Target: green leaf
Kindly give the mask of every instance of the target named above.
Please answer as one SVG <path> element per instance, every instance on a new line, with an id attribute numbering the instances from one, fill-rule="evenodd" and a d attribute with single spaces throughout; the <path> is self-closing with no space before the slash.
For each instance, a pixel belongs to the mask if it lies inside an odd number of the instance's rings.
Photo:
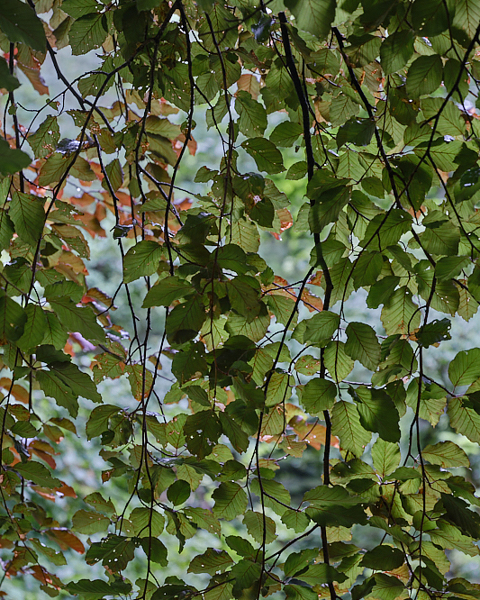
<path id="1" fill-rule="evenodd" d="M 33 246 L 37 245 L 42 234 L 45 222 L 44 200 L 32 195 L 19 192 L 14 192 L 10 205 L 9 215 L 15 226 L 16 231 L 23 241 Z"/>
<path id="2" fill-rule="evenodd" d="M 41 389 L 46 396 L 53 397 L 59 406 L 66 408 L 71 416 L 76 417 L 78 413 L 78 395 L 63 380 L 56 376 L 55 371 L 49 371 L 43 370 L 36 373 L 36 378 Z"/>
<path id="3" fill-rule="evenodd" d="M 150 133 L 161 135 L 164 137 L 173 139 L 177 137 L 181 133 L 181 129 L 179 125 L 172 123 L 166 118 L 160 118 L 156 116 L 150 115 L 146 120 L 145 126 L 145 130 Z"/>
<path id="4" fill-rule="evenodd" d="M 0 249 L 3 250 L 7 249 L 10 245 L 15 231 L 14 226 L 6 210 L 0 210 Z"/>
<path id="5" fill-rule="evenodd" d="M 453 549 L 457 550 L 471 556 L 477 556 L 479 553 L 478 547 L 474 545 L 471 537 L 462 534 L 457 527 L 443 520 L 437 520 L 438 529 L 430 530 L 428 533 L 432 542 L 439 547 L 450 550 Z"/>
<path id="6" fill-rule="evenodd" d="M 333 567 L 324 563 L 318 563 L 309 566 L 305 572 L 298 575 L 298 578 L 312 585 L 324 584 L 337 581 L 336 582 L 341 583 L 347 579 L 346 575 L 338 571 Z M 357 512 L 361 514 L 361 510 L 358 506 L 352 509 L 352 517 L 357 516 Z M 367 522 L 364 518 L 361 522 Z"/>
<path id="7" fill-rule="evenodd" d="M 50 560 L 54 565 L 59 566 L 67 565 L 66 559 L 62 552 L 57 552 L 52 548 L 46 546 L 40 542 L 41 541 L 35 538 L 30 540 L 35 550 Z"/>
<path id="8" fill-rule="evenodd" d="M 10 92 L 18 88 L 20 84 L 18 80 L 14 75 L 10 73 L 9 67 L 5 59 L 2 57 L 0 60 L 0 88 L 3 88 Z"/>
<path id="9" fill-rule="evenodd" d="M 268 15 L 262 12 L 259 20 L 257 24 L 251 27 L 252 31 L 257 42 L 265 42 L 269 37 L 270 26 L 271 26 L 273 22 L 272 18 Z"/>
<path id="10" fill-rule="evenodd" d="M 308 491 L 304 494 L 303 501 L 308 502 L 313 506 L 337 506 L 335 505 L 348 506 L 358 504 L 358 500 L 350 495 L 345 488 L 338 486 L 328 487 L 330 486 L 320 485 Z"/>
<path id="11" fill-rule="evenodd" d="M 250 220 L 243 218 L 234 221 L 230 226 L 227 235 L 232 244 L 239 246 L 244 252 L 257 252 L 260 245 L 260 236 L 256 225 Z"/>
<path id="12" fill-rule="evenodd" d="M 304 343 L 325 345 L 328 341 L 329 342 L 339 327 L 340 319 L 339 315 L 329 311 L 323 311 L 316 314 L 306 322 L 306 328 L 303 339 Z"/>
<path id="13" fill-rule="evenodd" d="M 95 408 L 90 414 L 89 418 L 86 424 L 86 428 L 87 440 L 91 440 L 93 438 L 101 435 L 104 431 L 108 430 L 109 420 L 111 416 L 118 414 L 119 410 L 117 406 L 105 404 Z"/>
<path id="14" fill-rule="evenodd" d="M 2 291 L 0 294 L 0 340 L 3 344 L 7 341 L 15 341 L 21 338 L 23 334 L 25 322 L 27 317 L 22 307 L 13 300 L 7 297 Z"/>
<path id="15" fill-rule="evenodd" d="M 214 587 L 205 592 L 205 600 L 228 600 L 232 598 L 233 592 L 233 583 L 225 582 Z M 212 0 L 201 0 L 202 3 L 208 3 Z"/>
<path id="16" fill-rule="evenodd" d="M 225 538 L 226 543 L 230 549 L 234 550 L 238 555 L 245 557 L 252 557 L 255 555 L 255 551 L 251 543 L 244 537 L 230 535 Z"/>
<path id="17" fill-rule="evenodd" d="M 330 375 L 334 381 L 338 383 L 347 377 L 353 369 L 354 365 L 354 362 L 351 357 L 347 354 L 344 342 L 333 341 L 328 344 L 324 352 L 324 357 L 325 365 Z"/>
<path id="18" fill-rule="evenodd" d="M 454 523 L 464 532 L 474 538 L 478 538 L 480 535 L 480 518 L 478 514 L 468 509 L 468 504 L 462 499 L 453 497 L 450 495 L 445 493 L 441 493 L 441 501 L 446 512 L 446 516 L 448 520 Z"/>
<path id="19" fill-rule="evenodd" d="M 411 31 L 405 30 L 403 31 L 397 31 L 388 36 L 383 42 L 380 49 L 380 55 L 382 67 L 386 76 L 397 72 L 406 65 L 413 53 L 414 49 L 414 37 Z"/>
<path id="20" fill-rule="evenodd" d="M 435 269 L 435 276 L 440 280 L 445 280 L 450 279 L 456 277 L 460 274 L 462 270 L 470 264 L 470 261 L 468 257 L 456 256 L 442 257 L 437 263 Z"/>
<path id="21" fill-rule="evenodd" d="M 406 287 L 401 287 L 394 291 L 382 310 L 381 319 L 387 335 L 398 334 L 409 334 L 420 326 L 421 315 L 417 305 L 413 302 L 410 290 Z"/>
<path id="22" fill-rule="evenodd" d="M 111 516 L 116 513 L 114 503 L 109 499 L 108 501 L 104 499 L 102 495 L 98 492 L 93 492 L 85 497 L 84 501 L 90 505 L 98 511 L 105 513 L 107 516 Z"/>
<path id="23" fill-rule="evenodd" d="M 140 539 L 140 543 L 145 553 L 150 559 L 151 561 L 160 565 L 165 568 L 168 566 L 168 553 L 167 549 L 162 542 L 158 539 L 150 537 L 145 537 Z"/>
<path id="24" fill-rule="evenodd" d="M 400 281 L 400 278 L 396 276 L 386 276 L 381 279 L 371 287 L 370 291 L 367 298 L 367 304 L 368 308 L 378 308 L 379 305 L 388 303 L 395 289 Z"/>
<path id="25" fill-rule="evenodd" d="M 378 546 L 372 550 L 365 553 L 361 564 L 365 567 L 377 570 L 391 571 L 401 566 L 404 562 L 404 554 L 401 550 L 383 544 Z"/>
<path id="26" fill-rule="evenodd" d="M 358 146 L 368 146 L 375 131 L 375 124 L 368 119 L 351 119 L 340 128 L 336 138 L 337 144 L 339 148 L 348 142 L 352 143 Z"/>
<path id="27" fill-rule="evenodd" d="M 348 202 L 350 198 L 350 188 L 346 187 L 329 189 L 316 198 L 315 204 L 310 208 L 309 217 L 309 225 L 312 233 L 321 233 L 325 226 L 332 222 L 335 222 L 343 208 Z"/>
<path id="28" fill-rule="evenodd" d="M 57 121 L 57 117 L 53 116 L 48 116 L 39 127 L 36 132 L 28 136 L 27 140 L 33 151 L 36 158 L 43 158 L 55 151 L 60 138 L 60 129 Z"/>
<path id="29" fill-rule="evenodd" d="M 169 340 L 173 341 L 184 342 L 194 338 L 199 332 L 206 317 L 202 299 L 198 296 L 194 296 L 183 303 L 177 305 L 168 315 L 166 323 L 166 331 Z"/>
<path id="30" fill-rule="evenodd" d="M 121 580 L 116 580 L 112 583 L 97 579 L 93 580 L 82 579 L 77 582 L 72 582 L 67 585 L 68 591 L 72 594 L 80 594 L 87 600 L 99 600 L 107 595 L 129 594 L 132 588 L 131 584 Z"/>
<path id="31" fill-rule="evenodd" d="M 441 141 L 437 141 L 432 144 L 430 150 L 430 156 L 436 167 L 441 170 L 447 172 L 456 169 L 456 160 L 462 148 L 462 142 L 458 141 L 452 141 L 445 143 L 442 139 Z M 420 147 L 418 149 L 418 154 L 423 154 L 424 149 Z"/>
<path id="32" fill-rule="evenodd" d="M 370 221 L 361 244 L 362 247 L 367 247 L 367 244 L 371 244 L 373 248 L 382 250 L 390 246 L 396 245 L 403 234 L 410 230 L 412 223 L 411 215 L 402 210 L 394 209 L 389 212 L 386 218 L 384 214 L 378 214 Z"/>
<path id="33" fill-rule="evenodd" d="M 87 534 L 89 535 L 101 532 L 106 532 L 108 527 L 110 524 L 110 518 L 96 512 L 88 511 L 82 509 L 75 513 L 72 518 L 72 523 L 74 530 L 80 533 Z"/>
<path id="34" fill-rule="evenodd" d="M 450 319 L 445 319 L 439 320 L 435 320 L 423 326 L 417 331 L 416 336 L 417 342 L 422 346 L 426 348 L 441 341 L 451 339 L 450 331 L 451 325 Z"/>
<path id="35" fill-rule="evenodd" d="M 284 573 L 288 577 L 292 577 L 301 572 L 305 570 L 305 569 L 317 556 L 314 549 L 306 549 L 302 551 L 290 554 L 287 558 L 283 566 Z"/>
<path id="36" fill-rule="evenodd" d="M 415 23 L 415 28 L 421 31 L 422 35 L 431 36 L 437 35 L 448 29 L 451 19 L 447 7 L 449 5 L 441 0 L 415 0 L 412 9 L 412 23 Z"/>
<path id="37" fill-rule="evenodd" d="M 12 149 L 7 141 L 0 137 L 0 175 L 12 175 L 26 168 L 30 165 L 31 161 L 30 157 L 24 152 L 18 149 Z"/>
<path id="38" fill-rule="evenodd" d="M 101 326 L 97 323 L 95 315 L 91 307 L 87 306 L 78 307 L 68 298 L 62 298 L 49 299 L 50 305 L 55 312 L 64 327 L 70 332 L 79 332 L 85 339 L 102 341 L 106 338 Z"/>
<path id="39" fill-rule="evenodd" d="M 448 368 L 448 373 L 450 380 L 455 387 L 468 385 L 472 383 L 480 377 L 480 349 L 476 348 L 471 349 L 472 350 L 458 352 L 454 359 L 451 362 Z"/>
<path id="40" fill-rule="evenodd" d="M 286 595 L 289 600 L 316 600 L 318 597 L 317 593 L 313 591 L 313 589 L 304 585 L 294 584 L 289 584 L 284 587 L 284 591 Z"/>
<path id="41" fill-rule="evenodd" d="M 390 474 L 399 466 L 401 458 L 400 450 L 397 444 L 386 441 L 380 437 L 379 437 L 372 448 L 372 457 L 374 466 L 379 475 L 383 477 Z"/>
<path id="42" fill-rule="evenodd" d="M 214 515 L 219 518 L 223 518 L 227 520 L 231 520 L 237 516 L 245 512 L 248 502 L 245 491 L 236 483 L 232 482 L 222 482 L 218 488 L 213 492 L 212 497 L 215 502 L 213 509 Z"/>
<path id="43" fill-rule="evenodd" d="M 34 49 L 44 53 L 46 44 L 46 39 L 44 29 L 42 23 L 31 7 L 17 0 L 3 0 L 0 4 L 0 28 L 11 42 L 22 42 Z"/>
<path id="44" fill-rule="evenodd" d="M 278 372 L 274 372 L 269 380 L 265 401 L 265 406 L 269 407 L 286 402 L 291 397 L 291 390 L 294 386 L 294 379 L 286 373 Z"/>
<path id="45" fill-rule="evenodd" d="M 281 517 L 282 522 L 286 525 L 287 528 L 293 529 L 296 533 L 300 533 L 305 531 L 308 526 L 310 521 L 308 517 L 305 513 L 292 510 L 287 510 Z"/>
<path id="46" fill-rule="evenodd" d="M 291 147 L 303 132 L 302 126 L 297 123 L 286 121 L 276 126 L 272 132 L 269 139 L 276 147 Z"/>
<path id="47" fill-rule="evenodd" d="M 231 570 L 231 574 L 235 582 L 234 585 L 234 594 L 236 590 L 241 591 L 250 588 L 255 582 L 259 580 L 261 573 L 261 567 L 260 563 L 253 562 L 247 559 L 243 559 L 236 563 Z"/>
<path id="48" fill-rule="evenodd" d="M 301 402 L 309 414 L 316 416 L 322 417 L 323 411 L 331 409 L 335 401 L 337 392 L 336 387 L 333 383 L 324 379 L 315 378 L 308 382 L 302 391 L 301 396 Z"/>
<path id="49" fill-rule="evenodd" d="M 478 311 L 479 305 L 475 298 L 466 290 L 462 288 L 458 290 L 459 294 L 459 302 L 457 312 L 465 321 L 469 321 Z"/>
<path id="50" fill-rule="evenodd" d="M 384 573 L 375 573 L 375 584 L 372 590 L 372 595 L 373 595 L 380 600 L 394 600 L 400 596 L 401 596 L 405 588 L 404 584 L 398 579 L 389 575 L 385 575 Z"/>
<path id="51" fill-rule="evenodd" d="M 31 423 L 27 422 L 22 422 L 18 421 L 11 428 L 11 432 L 16 435 L 23 438 L 34 438 L 38 436 L 39 432 Z"/>
<path id="52" fill-rule="evenodd" d="M 413 408 L 414 412 L 419 411 L 419 417 L 428 421 L 434 426 L 438 423 L 440 417 L 444 412 L 446 401 L 446 391 L 436 384 L 423 382 L 419 403 L 418 386 L 418 378 L 414 378 L 409 385 L 406 398 L 407 405 Z"/>
<path id="53" fill-rule="evenodd" d="M 241 275 L 230 280 L 226 284 L 227 292 L 232 308 L 240 314 L 246 317 L 248 321 L 252 321 L 259 313 L 262 306 L 259 300 L 259 296 L 260 288 L 256 279 L 245 275 Z"/>
<path id="54" fill-rule="evenodd" d="M 352 322 L 347 326 L 346 333 L 348 338 L 345 346 L 345 350 L 349 356 L 355 360 L 359 360 L 366 368 L 375 371 L 380 361 L 381 348 L 376 335 L 372 327 L 364 323 Z"/>
<path id="55" fill-rule="evenodd" d="M 262 136 L 267 126 L 267 114 L 265 109 L 260 103 L 253 99 L 249 93 L 243 90 L 237 92 L 235 103 L 235 108 L 240 116 L 238 123 L 239 129 L 241 133 L 248 137 Z"/>
<path id="56" fill-rule="evenodd" d="M 49 344 L 53 346 L 58 350 L 62 350 L 64 347 L 68 338 L 68 333 L 59 321 L 55 314 L 49 311 L 45 313 L 46 319 L 45 335 L 42 341 L 45 344 Z"/>
<path id="57" fill-rule="evenodd" d="M 64 0 L 62 4 L 62 11 L 66 13 L 75 19 L 77 19 L 88 14 L 100 12 L 102 6 L 95 0 Z"/>
<path id="58" fill-rule="evenodd" d="M 191 489 L 189 484 L 185 481 L 181 480 L 177 480 L 168 488 L 167 493 L 167 497 L 170 502 L 175 506 L 179 506 L 187 501 L 191 493 Z"/>
<path id="59" fill-rule="evenodd" d="M 265 543 L 269 544 L 277 538 L 276 532 L 276 526 L 274 521 L 271 517 L 267 516 L 264 517 L 261 513 L 249 510 L 245 514 L 243 520 L 244 525 L 246 525 L 248 533 L 254 538 L 256 542 L 261 543 L 265 540 Z"/>
<path id="60" fill-rule="evenodd" d="M 33 304 L 29 304 L 24 311 L 27 319 L 24 328 L 23 335 L 17 342 L 18 347 L 24 351 L 30 350 L 41 344 L 44 338 L 47 321 L 44 311 L 40 306 Z"/>
<path id="61" fill-rule="evenodd" d="M 306 509 L 306 513 L 314 522 L 323 527 L 345 527 L 349 528 L 356 524 L 361 524 L 365 525 L 367 521 L 366 515 L 361 506 L 343 506 L 336 504 L 319 504 Z M 307 571 L 309 579 L 305 579 L 303 574 L 298 577 L 305 581 L 310 582 L 310 577 L 314 574 Z"/>
<path id="62" fill-rule="evenodd" d="M 330 26 L 334 18 L 336 5 L 334 0 L 286 0 L 285 4 L 295 17 L 295 23 L 297 27 L 311 33 L 321 40 L 326 38 L 330 32 Z"/>
<path id="63" fill-rule="evenodd" d="M 28 461 L 30 462 L 16 464 L 14 468 L 19 473 L 27 480 L 31 480 L 36 484 L 42 487 L 49 488 L 60 488 L 63 484 L 59 479 L 52 477 L 49 469 L 42 464 L 36 461 Z"/>
<path id="64" fill-rule="evenodd" d="M 75 55 L 85 54 L 90 51 L 101 46 L 107 35 L 104 25 L 105 16 L 100 13 L 87 14 L 75 20 L 70 29 L 69 36 L 72 52 Z"/>
<path id="65" fill-rule="evenodd" d="M 77 366 L 72 363 L 68 362 L 55 363 L 50 364 L 50 369 L 54 370 L 57 376 L 66 384 L 70 386 L 74 393 L 98 403 L 102 402 L 102 397 L 97 390 L 95 384 L 87 373 L 81 372 Z"/>
<path id="66" fill-rule="evenodd" d="M 388 395 L 382 390 L 359 387 L 355 389 L 350 388 L 350 392 L 357 403 L 357 407 L 360 417 L 360 421 L 363 427 L 369 431 L 379 433 L 380 437 L 386 441 L 391 442 L 398 442 L 400 439 L 399 416 L 397 409 Z"/>
<path id="67" fill-rule="evenodd" d="M 431 227 L 427 224 L 426 229 L 419 235 L 423 247 L 431 254 L 455 255 L 458 251 L 458 247 L 460 236 L 458 229 L 449 223 L 439 224 L 432 223 Z"/>
<path id="68" fill-rule="evenodd" d="M 198 374 L 204 374 L 207 370 L 207 363 L 205 359 L 205 348 L 202 342 L 198 342 L 192 344 L 174 356 L 172 364 L 172 372 L 181 385 Z"/>
<path id="69" fill-rule="evenodd" d="M 104 567 L 114 572 L 119 572 L 124 569 L 134 556 L 135 545 L 133 540 L 124 536 L 114 535 L 109 535 L 100 542 L 94 542 L 90 547 L 86 555 L 86 562 L 91 565 L 96 563 L 101 560 Z"/>
<path id="70" fill-rule="evenodd" d="M 473 442 L 480 443 L 480 416 L 476 411 L 469 407 L 465 399 L 459 398 L 453 398 L 449 401 L 448 406 L 447 413 L 449 417 L 451 426 L 456 432 L 465 436 Z"/>
<path id="71" fill-rule="evenodd" d="M 132 524 L 134 529 L 135 535 L 142 538 L 150 538 L 148 537 L 158 538 L 164 530 L 165 520 L 164 516 L 159 513 L 153 508 L 137 507 L 130 512 L 129 520 Z"/>
<path id="72" fill-rule="evenodd" d="M 196 291 L 194 287 L 187 281 L 183 280 L 176 276 L 170 276 L 161 280 L 153 287 L 148 291 L 142 306 L 144 308 L 150 308 L 156 306 L 169 306 L 176 300 L 187 297 Z"/>
<path id="73" fill-rule="evenodd" d="M 261 171 L 265 171 L 270 174 L 282 173 L 285 169 L 282 156 L 280 152 L 272 142 L 260 137 L 254 137 L 256 138 L 251 138 L 240 144 L 255 161 L 259 170 Z"/>
<path id="74" fill-rule="evenodd" d="M 463 29 L 472 40 L 476 33 L 480 19 L 480 2 L 477 0 L 460 0 L 455 3 L 455 12 L 452 25 Z"/>
<path id="75" fill-rule="evenodd" d="M 470 462 L 465 452 L 456 444 L 450 441 L 445 441 L 432 445 L 426 446 L 422 451 L 423 458 L 433 464 L 439 465 L 443 468 L 458 467 L 470 467 Z"/>
<path id="76" fill-rule="evenodd" d="M 438 89 L 442 81 L 443 64 L 440 56 L 436 55 L 421 56 L 413 62 L 409 69 L 406 81 L 406 86 L 407 94 L 413 98 L 417 98 L 421 96 L 430 94 Z"/>
<path id="77" fill-rule="evenodd" d="M 206 573 L 212 576 L 218 573 L 223 573 L 233 564 L 233 560 L 225 551 L 212 548 L 208 548 L 204 553 L 193 558 L 188 568 L 188 572 L 197 574 Z"/>
<path id="78" fill-rule="evenodd" d="M 359 257 L 355 263 L 352 277 L 354 281 L 356 290 L 357 289 L 362 286 L 371 285 L 375 284 L 383 268 L 383 258 L 381 253 L 373 252 L 363 252 Z"/>
<path id="79" fill-rule="evenodd" d="M 339 401 L 333 407 L 331 416 L 332 422 L 332 433 L 340 438 L 340 445 L 343 450 L 350 451 L 356 456 L 362 456 L 365 447 L 370 441 L 371 437 L 371 433 L 367 432 L 361 425 L 359 415 L 355 405 L 351 403 L 343 401 Z"/>
<path id="80" fill-rule="evenodd" d="M 124 264 L 123 268 L 124 276 L 124 282 L 129 283 L 141 277 L 153 275 L 157 270 L 160 261 L 163 254 L 163 249 L 157 242 L 151 241 L 142 241 L 129 249 L 124 258 Z"/>
<path id="81" fill-rule="evenodd" d="M 297 319 L 295 309 L 295 301 L 279 294 L 268 294 L 266 299 L 269 308 L 276 318 L 276 321 L 286 326 L 289 321 L 293 313 L 294 316 L 290 323 L 289 329 L 293 328 L 296 324 Z"/>
<path id="82" fill-rule="evenodd" d="M 333 127 L 345 124 L 351 117 L 358 115 L 359 110 L 359 105 L 355 102 L 347 95 L 341 92 L 339 95 L 333 98 L 329 111 L 329 118 Z"/>
<path id="83" fill-rule="evenodd" d="M 119 159 L 115 159 L 105 166 L 105 172 L 113 191 L 118 191 L 119 188 L 121 188 L 124 180 L 122 168 Z M 102 188 L 109 190 L 109 187 L 105 178 L 102 182 Z"/>
<path id="84" fill-rule="evenodd" d="M 263 311 L 250 322 L 243 316 L 232 313 L 229 317 L 225 327 L 228 332 L 233 335 L 242 335 L 255 342 L 257 342 L 261 340 L 267 332 L 270 321 L 270 317 L 265 309 L 265 311 Z"/>

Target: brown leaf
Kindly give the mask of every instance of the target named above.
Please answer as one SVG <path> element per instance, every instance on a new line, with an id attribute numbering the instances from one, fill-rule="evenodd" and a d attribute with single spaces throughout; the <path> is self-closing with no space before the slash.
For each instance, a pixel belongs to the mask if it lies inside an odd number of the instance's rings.
<path id="1" fill-rule="evenodd" d="M 40 66 L 37 68 L 33 68 L 21 63 L 22 62 L 17 61 L 17 65 L 20 69 L 27 77 L 35 90 L 41 95 L 49 95 L 49 89 L 46 85 L 44 80 L 40 73 Z"/>
<path id="2" fill-rule="evenodd" d="M 244 74 L 240 76 L 237 82 L 238 91 L 242 90 L 247 92 L 256 100 L 260 92 L 260 84 L 256 76 L 251 74 Z"/>
<path id="3" fill-rule="evenodd" d="M 304 289 L 301 298 L 307 309 L 311 312 L 318 312 L 323 310 L 323 301 L 317 296 L 306 289 Z"/>
<path id="4" fill-rule="evenodd" d="M 308 281 L 307 283 L 313 285 L 320 286 L 323 278 L 323 272 L 321 271 L 317 271 Z"/>
<path id="5" fill-rule="evenodd" d="M 54 540 L 59 546 L 62 550 L 66 550 L 70 548 L 81 554 L 85 553 L 85 549 L 83 543 L 70 531 L 66 528 L 52 528 L 45 532 L 50 539 Z"/>
<path id="6" fill-rule="evenodd" d="M 12 385 L 12 379 L 4 377 L 0 379 L 0 387 L 4 388 L 7 392 L 11 390 L 11 394 L 16 400 L 25 404 L 29 404 L 29 394 L 27 390 L 21 386 L 17 384 Z"/>
<path id="7" fill-rule="evenodd" d="M 320 450 L 321 446 L 324 446 L 326 441 L 326 427 L 317 423 L 313 425 L 305 422 L 295 424 L 294 430 L 301 439 L 305 441 L 315 449 Z M 331 435 L 331 446 L 337 448 L 339 447 L 339 441 L 337 437 Z"/>

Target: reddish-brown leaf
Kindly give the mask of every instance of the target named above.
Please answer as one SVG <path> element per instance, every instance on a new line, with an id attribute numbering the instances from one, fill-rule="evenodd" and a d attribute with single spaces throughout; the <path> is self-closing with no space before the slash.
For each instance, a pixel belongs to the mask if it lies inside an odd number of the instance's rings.
<path id="1" fill-rule="evenodd" d="M 47 536 L 56 542 L 62 550 L 66 550 L 70 548 L 81 554 L 85 553 L 85 549 L 83 544 L 79 538 L 66 528 L 53 528 L 46 531 Z"/>

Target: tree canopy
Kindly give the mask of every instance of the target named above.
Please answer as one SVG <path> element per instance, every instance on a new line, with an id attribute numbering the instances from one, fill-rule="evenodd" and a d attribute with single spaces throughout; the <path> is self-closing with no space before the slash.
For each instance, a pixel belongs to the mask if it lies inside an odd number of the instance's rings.
<path id="1" fill-rule="evenodd" d="M 480 100 L 480 0 L 170 0 L 0 0 L 0 83 L 3 113 L 0 146 L 0 207 L 1 478 L 0 552 L 5 579 L 32 576 L 50 597 L 247 600 L 283 593 L 290 600 L 349 599 L 479 599 L 480 587 L 473 579 L 449 575 L 451 549 L 475 558 L 479 554 L 480 506 L 464 441 L 480 444 L 480 348 L 462 346 L 442 372 L 438 366 L 454 319 L 472 320 L 480 303 Z M 90 251 L 105 236 L 115 240 L 119 269 L 112 268 L 115 295 L 91 285 Z M 93 468 L 96 490 L 83 497 L 81 477 L 56 465 L 75 445 L 76 436 L 97 453 Z M 289 281 L 264 247 L 281 248 L 299 238 L 310 248 L 304 270 Z M 299 500 L 281 477 L 288 465 L 313 452 L 318 466 L 314 482 Z M 62 576 L 75 550 L 100 577 Z M 215 146 L 204 165 L 192 162 L 206 128 Z M 188 548 L 197 548 L 183 578 L 168 572 Z M 53 97 L 42 76 L 48 68 L 60 82 L 63 92 Z M 289 182 L 306 182 L 301 203 L 286 195 Z M 130 387 L 127 404 L 111 392 L 123 380 Z M 124 486 L 124 500 L 110 499 L 114 485 Z M 70 52 L 79 77 L 63 65 Z M 66 521 L 58 502 L 75 507 Z M 435 434 L 441 420 L 449 435 Z"/>

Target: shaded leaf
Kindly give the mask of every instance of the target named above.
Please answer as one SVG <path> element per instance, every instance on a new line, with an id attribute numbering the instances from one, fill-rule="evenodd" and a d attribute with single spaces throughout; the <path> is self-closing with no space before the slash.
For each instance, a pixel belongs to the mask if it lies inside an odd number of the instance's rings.
<path id="1" fill-rule="evenodd" d="M 72 524 L 74 529 L 80 533 L 89 534 L 89 535 L 100 532 L 105 532 L 110 524 L 110 518 L 96 512 L 83 510 L 79 510 L 72 516 Z"/>
<path id="2" fill-rule="evenodd" d="M 11 42 L 22 42 L 36 50 L 41 52 L 45 51 L 46 43 L 45 33 L 42 23 L 31 7 L 17 0 L 3 0 L 0 4 L 0 27 Z"/>

